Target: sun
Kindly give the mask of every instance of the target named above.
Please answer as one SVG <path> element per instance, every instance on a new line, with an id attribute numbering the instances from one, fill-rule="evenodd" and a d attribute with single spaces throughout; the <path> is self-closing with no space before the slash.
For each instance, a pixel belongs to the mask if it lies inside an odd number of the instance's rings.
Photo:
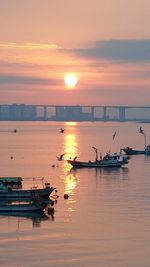
<path id="1" fill-rule="evenodd" d="M 64 81 L 65 83 L 68 88 L 73 88 L 77 85 L 78 79 L 76 75 L 72 73 L 69 73 L 71 74 L 67 74 L 64 78 Z"/>

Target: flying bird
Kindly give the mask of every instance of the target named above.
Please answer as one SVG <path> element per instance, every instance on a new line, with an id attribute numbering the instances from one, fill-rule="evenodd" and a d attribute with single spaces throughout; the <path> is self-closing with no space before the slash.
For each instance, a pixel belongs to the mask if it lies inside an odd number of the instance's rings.
<path id="1" fill-rule="evenodd" d="M 139 128 L 139 133 L 144 134 L 144 129 L 143 131 L 142 127 Z"/>
<path id="2" fill-rule="evenodd" d="M 115 131 L 113 135 L 113 141 L 115 139 L 116 133 Z"/>
<path id="3" fill-rule="evenodd" d="M 64 133 L 65 129 L 61 128 L 60 129 L 60 133 Z"/>
<path id="4" fill-rule="evenodd" d="M 60 156 L 56 156 L 56 157 L 58 161 L 62 161 L 64 156 L 66 153 L 61 154 Z"/>

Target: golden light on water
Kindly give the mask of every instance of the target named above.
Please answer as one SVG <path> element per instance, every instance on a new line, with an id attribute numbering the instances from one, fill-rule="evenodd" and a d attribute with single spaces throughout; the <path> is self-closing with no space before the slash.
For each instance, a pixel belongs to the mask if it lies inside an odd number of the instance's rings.
<path id="1" fill-rule="evenodd" d="M 76 179 L 73 174 L 69 174 L 71 175 L 67 175 L 65 181 L 65 192 L 69 194 L 71 194 L 73 192 L 77 185 L 77 183 Z"/>
<path id="2" fill-rule="evenodd" d="M 71 158 L 75 158 L 73 157 L 77 156 L 78 152 L 77 144 L 76 135 L 74 134 L 66 134 L 65 137 L 65 152 L 67 156 L 68 160 L 71 156 Z"/>
<path id="3" fill-rule="evenodd" d="M 66 134 L 65 137 L 65 141 L 64 143 L 65 147 L 66 159 L 74 158 L 74 157 L 78 155 L 77 137 L 75 133 L 70 133 L 72 134 Z M 72 168 L 70 164 L 66 162 L 64 164 L 64 170 L 67 174 L 65 178 L 65 192 L 69 194 L 72 194 L 75 189 L 77 185 L 77 180 L 74 174 L 72 173 L 70 173 L 71 168 Z"/>

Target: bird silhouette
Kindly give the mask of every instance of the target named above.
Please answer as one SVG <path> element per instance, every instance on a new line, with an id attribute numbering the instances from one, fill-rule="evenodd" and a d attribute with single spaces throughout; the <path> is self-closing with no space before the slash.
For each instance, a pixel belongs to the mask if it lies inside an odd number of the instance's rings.
<path id="1" fill-rule="evenodd" d="M 60 133 L 64 133 L 65 129 L 61 128 L 60 129 Z"/>
<path id="2" fill-rule="evenodd" d="M 66 153 L 61 154 L 60 156 L 56 156 L 56 157 L 58 161 L 62 161 L 64 156 Z"/>
<path id="3" fill-rule="evenodd" d="M 144 129 L 143 131 L 142 127 L 139 128 L 139 133 L 144 134 Z"/>

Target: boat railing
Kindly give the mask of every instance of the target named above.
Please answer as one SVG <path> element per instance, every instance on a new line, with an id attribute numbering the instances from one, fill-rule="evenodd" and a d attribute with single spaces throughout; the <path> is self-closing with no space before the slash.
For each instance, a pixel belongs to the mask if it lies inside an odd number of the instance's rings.
<path id="1" fill-rule="evenodd" d="M 44 178 L 46 177 L 23 177 L 23 179 L 22 177 L 23 181 L 27 182 L 31 182 L 31 180 L 34 184 L 36 181 L 38 182 L 39 181 L 43 182 L 42 183 L 43 188 L 47 188 L 50 187 L 50 183 Z M 35 184 L 32 186 L 32 189 L 34 189 L 38 188 L 38 185 Z"/>

